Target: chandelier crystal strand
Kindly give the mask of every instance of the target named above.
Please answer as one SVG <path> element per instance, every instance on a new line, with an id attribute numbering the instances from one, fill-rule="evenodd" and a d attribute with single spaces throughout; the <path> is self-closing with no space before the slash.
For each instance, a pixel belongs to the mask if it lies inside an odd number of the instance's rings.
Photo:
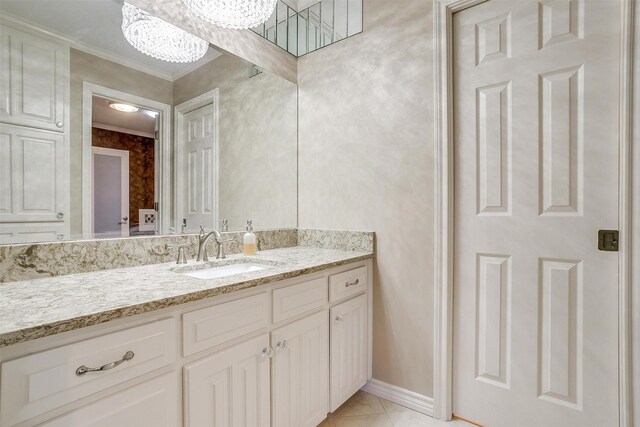
<path id="1" fill-rule="evenodd" d="M 195 62 L 204 56 L 208 49 L 208 42 L 160 19 L 152 16 L 137 7 L 125 2 L 122 9 L 123 20 L 122 25 L 122 31 L 127 41 L 135 48 L 141 52 L 154 58 L 169 62 L 184 63 Z"/>
<path id="2" fill-rule="evenodd" d="M 215 25 L 226 28 L 235 29 L 246 29 L 255 27 L 267 21 L 274 11 L 278 0 L 182 0 L 187 7 L 200 18 Z"/>

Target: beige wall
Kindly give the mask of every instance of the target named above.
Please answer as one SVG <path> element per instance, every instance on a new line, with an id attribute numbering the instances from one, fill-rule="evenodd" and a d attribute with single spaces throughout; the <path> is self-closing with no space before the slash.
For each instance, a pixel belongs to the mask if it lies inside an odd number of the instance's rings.
<path id="1" fill-rule="evenodd" d="M 296 85 L 272 74 L 265 73 L 249 78 L 250 64 L 228 54 L 222 56 L 174 82 L 174 100 L 175 106 L 214 88 L 219 88 L 219 219 L 226 218 L 233 229 L 241 229 L 247 219 L 253 219 L 256 228 L 278 228 L 295 227 L 297 223 L 297 131 L 296 123 L 297 97 Z"/>
<path id="2" fill-rule="evenodd" d="M 173 101 L 173 86 L 172 82 L 156 77 L 75 49 L 71 49 L 70 62 L 71 79 L 70 84 L 70 119 L 71 123 L 70 138 L 70 163 L 71 169 L 70 196 L 71 230 L 72 238 L 81 236 L 82 232 L 82 152 L 83 92 L 83 81 L 118 90 L 171 105 Z"/>
<path id="3" fill-rule="evenodd" d="M 430 0 L 364 0 L 364 33 L 303 57 L 299 61 L 299 227 L 374 230 L 377 237 L 377 255 L 374 290 L 373 378 L 429 396 L 433 396 L 432 346 L 433 328 L 433 205 L 434 201 L 432 23 Z"/>

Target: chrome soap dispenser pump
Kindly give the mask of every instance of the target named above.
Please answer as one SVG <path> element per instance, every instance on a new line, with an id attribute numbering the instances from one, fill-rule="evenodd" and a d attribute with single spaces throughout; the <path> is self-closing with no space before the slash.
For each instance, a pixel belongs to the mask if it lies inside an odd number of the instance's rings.
<path id="1" fill-rule="evenodd" d="M 255 255 L 257 248 L 257 241 L 256 236 L 253 232 L 252 220 L 247 220 L 246 231 L 243 237 L 243 251 L 244 255 Z"/>

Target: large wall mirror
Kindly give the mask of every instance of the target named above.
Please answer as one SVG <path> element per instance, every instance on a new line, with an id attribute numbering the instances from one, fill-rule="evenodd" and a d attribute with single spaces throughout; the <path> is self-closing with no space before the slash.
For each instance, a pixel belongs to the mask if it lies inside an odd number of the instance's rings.
<path id="1" fill-rule="evenodd" d="M 138 51 L 123 36 L 122 0 L 2 0 L 0 6 L 0 244 L 189 233 L 204 229 L 241 230 L 249 218 L 260 229 L 297 227 L 297 86 L 209 44 L 203 57 L 194 62 L 178 63 L 159 60 Z"/>

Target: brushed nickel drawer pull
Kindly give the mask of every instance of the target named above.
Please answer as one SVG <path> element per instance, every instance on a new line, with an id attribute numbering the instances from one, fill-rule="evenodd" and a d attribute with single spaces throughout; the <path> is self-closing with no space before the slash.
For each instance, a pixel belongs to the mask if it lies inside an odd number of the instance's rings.
<path id="1" fill-rule="evenodd" d="M 347 282 L 345 283 L 345 287 L 347 287 L 347 288 L 351 286 L 354 286 L 359 284 L 359 279 L 354 280 L 356 281 L 351 282 Z"/>
<path id="2" fill-rule="evenodd" d="M 134 352 L 128 350 L 123 357 L 119 360 L 106 364 L 98 368 L 90 368 L 84 365 L 80 366 L 76 371 L 76 376 L 82 376 L 89 372 L 99 372 L 109 370 L 114 368 L 118 366 L 124 362 L 131 360 L 134 356 Z"/>

